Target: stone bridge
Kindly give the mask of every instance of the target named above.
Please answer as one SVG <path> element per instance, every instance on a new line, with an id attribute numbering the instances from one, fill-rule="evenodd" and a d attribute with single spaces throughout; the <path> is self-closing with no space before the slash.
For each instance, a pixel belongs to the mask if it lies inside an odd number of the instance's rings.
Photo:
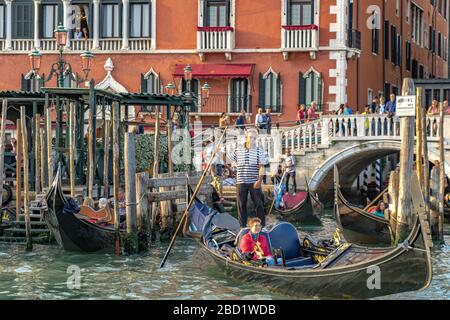
<path id="1" fill-rule="evenodd" d="M 390 162 L 390 166 L 384 164 L 385 178 L 389 171 L 393 169 L 397 162 L 401 144 L 400 132 L 401 122 L 399 117 L 389 118 L 383 115 L 352 115 L 348 116 L 326 115 L 319 119 L 298 126 L 273 130 L 271 135 L 260 134 L 258 144 L 268 151 L 273 170 L 280 161 L 280 156 L 284 148 L 290 148 L 296 157 L 297 174 L 297 183 L 300 188 L 305 188 L 307 177 L 311 191 L 318 193 L 321 199 L 332 199 L 333 183 L 332 169 L 336 164 L 340 169 L 341 181 L 341 187 L 348 190 L 352 188 L 363 172 L 375 162 L 380 159 L 385 163 Z M 426 120 L 428 144 L 428 155 L 430 163 L 439 158 L 438 134 L 439 125 L 438 116 L 427 116 Z M 449 177 L 450 173 L 450 115 L 445 115 L 444 120 L 444 131 L 445 169 Z M 228 153 L 236 147 L 238 138 L 230 139 L 225 144 L 225 152 Z M 197 156 L 202 152 L 196 152 Z M 393 161 L 385 161 L 389 158 Z"/>

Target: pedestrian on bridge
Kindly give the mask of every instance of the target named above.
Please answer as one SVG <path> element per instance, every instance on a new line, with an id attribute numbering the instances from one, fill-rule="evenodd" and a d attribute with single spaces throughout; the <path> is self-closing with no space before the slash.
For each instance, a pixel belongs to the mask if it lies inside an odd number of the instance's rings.
<path id="1" fill-rule="evenodd" d="M 297 125 L 299 125 L 305 122 L 306 112 L 306 106 L 303 104 L 302 104 L 298 106 L 297 114 L 296 115 Z"/>

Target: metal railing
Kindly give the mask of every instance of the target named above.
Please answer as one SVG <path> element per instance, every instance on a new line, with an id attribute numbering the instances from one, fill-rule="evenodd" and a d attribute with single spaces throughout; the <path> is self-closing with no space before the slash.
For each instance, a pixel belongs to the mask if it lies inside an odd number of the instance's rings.
<path id="1" fill-rule="evenodd" d="M 223 112 L 232 113 L 239 113 L 243 108 L 247 113 L 250 112 L 251 102 L 251 95 L 243 96 L 236 96 L 225 94 L 210 94 L 208 99 L 204 106 L 202 106 L 201 112 L 214 113 L 219 113 Z"/>

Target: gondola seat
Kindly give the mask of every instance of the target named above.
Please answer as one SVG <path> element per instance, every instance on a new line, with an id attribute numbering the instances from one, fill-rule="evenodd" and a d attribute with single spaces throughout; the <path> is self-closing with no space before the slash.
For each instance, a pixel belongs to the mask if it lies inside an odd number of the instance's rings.
<path id="1" fill-rule="evenodd" d="M 286 267 L 298 267 L 315 264 L 314 263 L 311 257 L 307 257 L 303 256 L 302 248 L 296 228 L 291 224 L 286 222 L 282 222 L 277 224 L 269 231 L 269 235 L 271 250 L 276 249 L 281 249 L 283 250 L 286 262 Z"/>

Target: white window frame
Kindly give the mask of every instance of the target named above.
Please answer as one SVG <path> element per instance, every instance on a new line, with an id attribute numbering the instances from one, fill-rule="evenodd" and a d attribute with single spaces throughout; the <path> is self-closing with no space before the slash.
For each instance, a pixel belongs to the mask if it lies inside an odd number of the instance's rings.
<path id="1" fill-rule="evenodd" d="M 41 13 L 43 21 L 43 23 L 42 38 L 47 39 L 54 38 L 54 31 L 58 25 L 58 11 L 59 9 L 57 4 L 53 3 L 43 3 L 41 9 Z M 54 25 L 50 29 L 52 34 L 50 35 L 44 35 L 46 27 L 45 22 L 47 22 L 46 15 L 45 16 L 46 12 L 45 8 L 48 7 L 54 7 L 53 15 L 53 21 Z"/>
<path id="2" fill-rule="evenodd" d="M 102 3 L 102 8 L 103 14 L 101 18 L 101 27 L 102 25 L 101 32 L 101 37 L 107 39 L 120 38 L 121 36 L 121 31 L 119 25 L 119 20 L 120 22 L 122 12 L 121 12 L 119 3 L 110 3 L 106 2 L 108 3 Z M 117 21 L 116 23 L 112 25 L 112 22 L 108 20 L 104 20 L 105 18 L 105 8 L 110 6 L 115 6 L 117 9 Z M 106 35 L 105 32 L 105 26 L 104 22 L 106 21 L 107 22 L 106 31 Z M 117 25 L 117 34 L 115 34 L 115 29 Z M 111 26 L 114 29 L 109 30 Z M 113 15 L 115 15 L 114 12 Z"/>
<path id="3" fill-rule="evenodd" d="M 152 17 L 152 4 L 149 2 L 143 1 L 139 1 L 137 2 L 131 2 L 129 5 L 130 22 L 129 31 L 129 37 L 132 38 L 150 38 L 152 35 L 152 29 L 151 31 L 152 25 L 151 21 Z M 133 10 L 132 10 L 134 6 L 140 6 L 140 14 L 141 12 L 140 22 L 139 35 L 132 35 L 132 30 L 133 21 L 132 16 Z M 144 32 L 145 26 L 143 23 L 143 19 L 141 19 L 144 11 L 145 7 L 147 12 L 148 18 L 147 31 L 147 35 L 144 35 Z"/>
<path id="4" fill-rule="evenodd" d="M 198 0 L 198 26 L 200 27 L 204 27 L 205 18 L 203 15 L 205 11 L 206 0 Z M 235 1 L 237 0 L 230 0 L 230 15 L 229 19 L 230 23 L 230 27 L 235 28 Z M 152 0 L 153 3 L 156 0 Z"/>
<path id="5" fill-rule="evenodd" d="M 0 5 L 0 39 L 3 39 L 5 36 L 5 7 L 6 7 L 2 2 Z"/>
<path id="6" fill-rule="evenodd" d="M 159 94 L 163 92 L 162 84 L 160 80 L 159 74 L 151 67 L 149 71 L 144 75 L 144 79 L 147 80 L 147 88 L 147 93 L 155 94 Z M 153 81 L 152 88 L 153 88 L 152 92 L 148 91 L 149 86 L 149 82 L 148 80 L 152 78 L 150 77 L 153 76 Z M 158 82 L 159 79 L 159 87 L 155 85 L 158 83 Z"/>

